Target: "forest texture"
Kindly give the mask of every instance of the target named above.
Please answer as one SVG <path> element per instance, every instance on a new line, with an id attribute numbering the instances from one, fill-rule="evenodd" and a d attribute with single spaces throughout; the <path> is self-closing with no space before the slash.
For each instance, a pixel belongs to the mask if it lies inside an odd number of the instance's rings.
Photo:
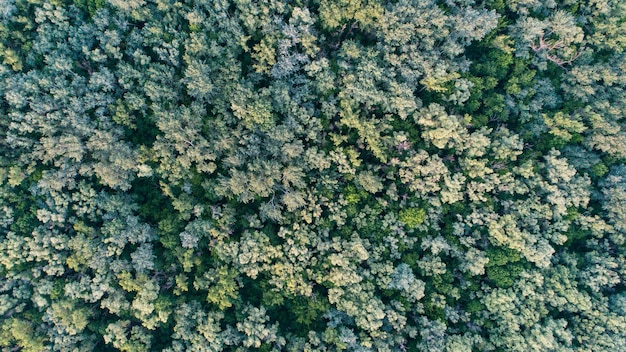
<path id="1" fill-rule="evenodd" d="M 4 351 L 516 351 L 626 351 L 626 2 L 618 0 L 400 0 L 394 1 L 360 0 L 0 0 L 0 348 Z"/>

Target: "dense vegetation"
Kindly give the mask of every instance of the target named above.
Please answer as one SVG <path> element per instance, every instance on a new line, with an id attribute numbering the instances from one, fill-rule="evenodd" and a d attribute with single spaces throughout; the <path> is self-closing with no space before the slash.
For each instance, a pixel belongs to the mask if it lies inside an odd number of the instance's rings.
<path id="1" fill-rule="evenodd" d="M 0 0 L 0 349 L 12 351 L 626 351 L 626 2 L 619 0 L 295 0 Z"/>

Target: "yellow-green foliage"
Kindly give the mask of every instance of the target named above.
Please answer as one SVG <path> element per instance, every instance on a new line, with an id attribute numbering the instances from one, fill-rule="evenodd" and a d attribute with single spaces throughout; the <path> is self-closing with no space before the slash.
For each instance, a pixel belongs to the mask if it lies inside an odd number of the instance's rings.
<path id="1" fill-rule="evenodd" d="M 423 223 L 426 218 L 426 210 L 419 208 L 407 208 L 409 209 L 404 209 L 400 211 L 399 216 L 399 220 L 403 223 L 409 228 L 415 228 Z"/>

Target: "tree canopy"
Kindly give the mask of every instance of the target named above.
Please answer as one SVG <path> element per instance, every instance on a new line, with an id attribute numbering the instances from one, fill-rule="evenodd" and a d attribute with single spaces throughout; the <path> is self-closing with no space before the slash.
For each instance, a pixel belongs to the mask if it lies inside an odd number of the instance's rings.
<path id="1" fill-rule="evenodd" d="M 626 349 L 626 7 L 624 1 L 378 0 L 0 0 L 0 350 L 15 351 L 620 351 Z"/>

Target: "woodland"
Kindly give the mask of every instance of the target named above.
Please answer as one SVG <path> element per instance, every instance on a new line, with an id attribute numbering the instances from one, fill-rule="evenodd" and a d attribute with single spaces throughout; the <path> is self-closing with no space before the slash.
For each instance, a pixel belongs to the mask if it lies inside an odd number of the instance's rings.
<path id="1" fill-rule="evenodd" d="M 0 0 L 0 351 L 14 351 L 413 351 L 440 352 L 626 351 L 626 1 L 615 0 Z"/>

